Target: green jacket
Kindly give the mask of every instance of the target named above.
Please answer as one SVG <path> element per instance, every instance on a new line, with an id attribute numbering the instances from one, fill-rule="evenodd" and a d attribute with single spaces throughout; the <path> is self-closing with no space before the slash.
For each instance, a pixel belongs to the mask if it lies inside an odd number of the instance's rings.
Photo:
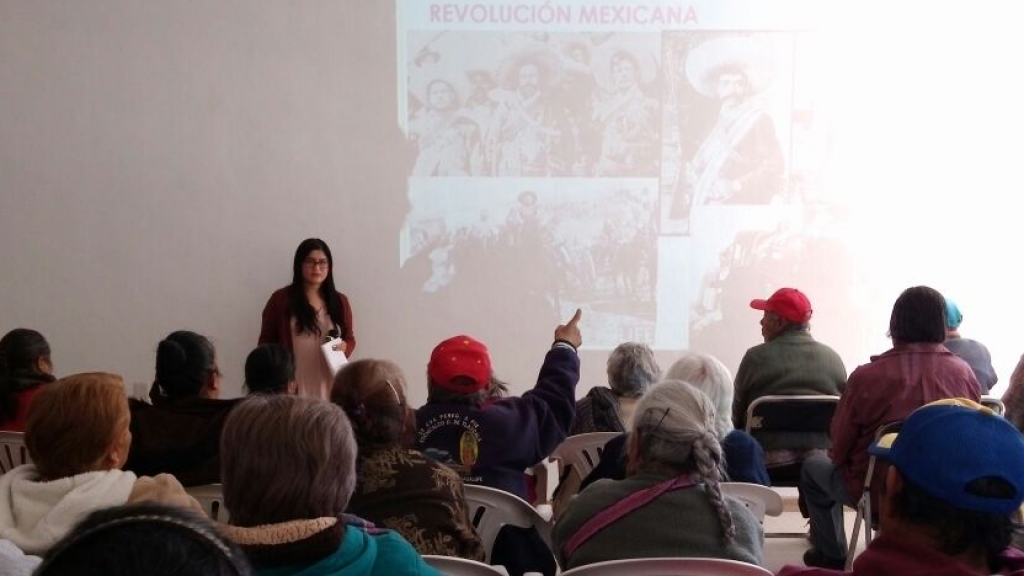
<path id="1" fill-rule="evenodd" d="M 737 429 L 745 430 L 747 409 L 754 400 L 763 396 L 776 395 L 841 395 L 847 378 L 847 372 L 839 355 L 829 347 L 814 340 L 809 331 L 802 330 L 791 330 L 781 334 L 772 340 L 749 349 L 741 362 L 734 382 L 733 420 Z M 827 448 L 829 444 L 826 434 L 816 435 L 776 433 L 760 435 L 759 440 L 765 450 L 784 448 L 796 449 Z"/>
<path id="2" fill-rule="evenodd" d="M 571 557 L 565 558 L 563 546 L 590 519 L 630 495 L 666 480 L 670 476 L 642 473 L 620 480 L 601 479 L 579 493 L 555 524 L 552 535 L 556 555 L 563 570 L 604 561 L 634 558 L 667 557 L 697 557 L 730 559 L 760 565 L 763 560 L 763 533 L 760 524 L 750 511 L 737 499 L 725 495 L 725 506 L 732 518 L 736 531 L 735 539 L 728 543 L 723 541 L 719 517 L 711 504 L 703 484 L 666 493 L 608 526 L 579 547 Z"/>

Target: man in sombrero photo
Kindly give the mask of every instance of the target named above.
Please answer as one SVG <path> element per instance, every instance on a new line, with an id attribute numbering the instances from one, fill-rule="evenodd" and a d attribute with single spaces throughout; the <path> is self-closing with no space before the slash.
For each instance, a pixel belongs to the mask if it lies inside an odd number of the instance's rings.
<path id="1" fill-rule="evenodd" d="M 767 204 L 783 190 L 784 158 L 773 120 L 759 95 L 771 84 L 773 73 L 771 53 L 760 39 L 748 36 L 727 36 L 706 41 L 690 51 L 686 60 L 685 72 L 690 84 L 703 96 L 717 100 L 720 106 L 717 120 L 688 164 L 681 182 L 691 206 L 711 204 Z"/>

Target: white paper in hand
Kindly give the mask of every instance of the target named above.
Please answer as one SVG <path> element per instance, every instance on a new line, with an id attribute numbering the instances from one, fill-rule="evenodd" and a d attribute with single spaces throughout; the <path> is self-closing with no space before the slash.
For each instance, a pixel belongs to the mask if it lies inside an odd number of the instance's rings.
<path id="1" fill-rule="evenodd" d="M 340 338 L 334 338 L 325 343 L 321 347 L 322 353 L 333 378 L 347 362 L 347 358 L 345 354 L 342 350 L 336 350 L 333 348 L 344 344 L 344 340 Z"/>

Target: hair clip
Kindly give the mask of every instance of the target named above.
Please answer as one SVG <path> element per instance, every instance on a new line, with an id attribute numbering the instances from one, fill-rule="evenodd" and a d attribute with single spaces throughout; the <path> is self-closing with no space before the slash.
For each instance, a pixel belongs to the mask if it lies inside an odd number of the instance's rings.
<path id="1" fill-rule="evenodd" d="M 389 379 L 385 379 L 385 381 L 388 385 L 391 391 L 395 398 L 397 404 L 402 405 L 403 403 L 401 397 L 398 393 L 396 388 L 390 381 Z"/>

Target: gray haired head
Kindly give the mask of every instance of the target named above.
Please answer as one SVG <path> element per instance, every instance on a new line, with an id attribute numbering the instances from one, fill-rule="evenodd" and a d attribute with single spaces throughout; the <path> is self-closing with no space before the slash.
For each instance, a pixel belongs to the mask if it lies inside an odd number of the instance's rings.
<path id="1" fill-rule="evenodd" d="M 731 409 L 734 395 L 733 378 L 727 367 L 717 359 L 708 354 L 688 351 L 668 369 L 665 375 L 665 380 L 680 380 L 690 384 L 702 392 L 711 400 L 716 412 L 716 427 L 719 438 L 723 438 L 733 430 L 733 424 L 731 418 Z"/>
<path id="2" fill-rule="evenodd" d="M 679 474 L 695 474 L 703 484 L 710 503 L 718 514 L 724 542 L 731 541 L 735 535 L 735 527 L 730 513 L 726 507 L 720 485 L 724 477 L 724 459 L 716 428 L 715 408 L 709 398 L 690 384 L 677 380 L 668 380 L 652 386 L 638 402 L 633 421 L 631 451 L 635 451 L 631 459 L 638 463 L 638 470 L 670 469 Z"/>
<path id="3" fill-rule="evenodd" d="M 645 344 L 633 342 L 628 342 L 619 345 L 610 354 L 607 361 L 607 374 L 609 386 L 617 395 L 627 397 L 640 397 L 650 385 L 657 381 L 660 375 L 660 369 L 654 357 L 653 351 Z"/>

